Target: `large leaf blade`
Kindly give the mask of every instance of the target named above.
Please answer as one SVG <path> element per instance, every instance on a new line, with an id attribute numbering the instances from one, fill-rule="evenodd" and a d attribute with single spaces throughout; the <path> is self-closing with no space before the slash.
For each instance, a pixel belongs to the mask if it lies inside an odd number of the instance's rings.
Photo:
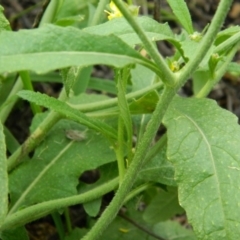
<path id="1" fill-rule="evenodd" d="M 239 208 L 239 203 L 240 193 L 239 184 L 240 156 L 239 152 L 240 132 L 236 117 L 232 114 L 218 107 L 215 102 L 205 99 L 186 99 L 176 98 L 171 105 L 164 119 L 164 123 L 167 127 L 168 131 L 168 157 L 173 163 L 175 167 L 175 177 L 179 187 L 179 202 L 186 210 L 189 220 L 192 224 L 196 234 L 199 239 L 237 239 L 240 233 Z"/>
<path id="2" fill-rule="evenodd" d="M 51 130 L 45 139 L 35 151 L 33 157 L 30 161 L 26 161 L 13 171 L 10 176 L 11 209 L 10 214 L 24 207 L 32 205 L 40 202 L 77 195 L 77 186 L 79 183 L 79 178 L 84 171 L 95 169 L 102 165 L 115 161 L 115 155 L 107 140 L 102 136 L 90 130 L 86 131 L 86 139 L 79 141 L 75 141 L 67 138 L 65 134 L 65 130 L 76 130 L 82 132 L 86 130 L 84 127 L 74 122 L 67 120 L 60 120 Z M 42 115 L 37 115 L 33 121 L 38 121 L 42 119 Z"/>
<path id="3" fill-rule="evenodd" d="M 88 33 L 69 26 L 65 28 L 49 25 L 46 26 L 39 29 L 29 30 L 22 30 L 18 32 L 12 32 L 4 31 L 0 33 L 0 73 L 7 72 L 5 71 L 11 72 L 23 70 L 30 70 L 38 73 L 42 73 L 61 68 L 72 66 L 85 66 L 97 64 L 104 64 L 118 67 L 122 67 L 129 64 L 136 63 L 142 64 L 156 71 L 159 71 L 155 65 L 129 46 L 116 36 L 101 36 Z"/>

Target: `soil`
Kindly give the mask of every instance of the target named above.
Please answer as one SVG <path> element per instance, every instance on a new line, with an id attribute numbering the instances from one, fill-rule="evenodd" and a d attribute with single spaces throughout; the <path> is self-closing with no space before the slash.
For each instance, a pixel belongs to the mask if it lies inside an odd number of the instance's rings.
<path id="1" fill-rule="evenodd" d="M 5 8 L 5 13 L 8 19 L 10 19 L 12 28 L 15 31 L 21 29 L 31 29 L 37 16 L 41 13 L 43 1 L 35 0 L 0 0 L 0 4 Z M 215 99 L 220 106 L 227 109 L 240 117 L 240 81 L 239 77 L 230 76 L 229 74 L 226 74 L 221 81 L 210 94 L 209 97 Z M 29 127 L 32 118 L 31 111 L 28 104 L 20 102 L 16 106 L 10 116 L 6 124 L 16 137 L 21 144 L 29 133 L 25 130 Z M 200 31 L 211 21 L 212 17 L 216 10 L 219 0 L 185 0 L 190 8 L 192 18 L 194 22 L 194 26 L 196 30 Z M 30 239 L 35 240 L 48 240 L 59 239 L 52 220 L 49 216 L 45 218 L 27 225 Z M 235 0 L 230 11 L 223 27 L 240 24 L 240 0 Z M 82 206 L 76 206 L 70 209 L 71 218 L 75 226 L 83 227 L 86 223 L 86 217 Z M 60 89 L 60 86 L 55 84 L 37 84 L 34 88 L 52 95 L 57 95 Z M 109 69 L 101 66 L 96 66 L 94 73 L 100 76 L 112 75 Z M 187 96 L 191 94 L 191 85 L 189 82 L 184 88 L 184 92 Z M 95 176 L 93 172 L 87 172 L 82 177 L 88 180 Z M 161 8 L 165 10 L 169 9 L 165 0 L 159 0 L 161 3 Z M 171 26 L 177 31 L 179 30 L 179 26 L 174 22 L 170 22 Z M 236 62 L 240 60 L 240 54 L 238 53 L 235 57 Z M 172 50 L 164 47 L 167 55 Z M 108 202 L 111 198 L 111 194 L 104 200 Z M 26 14 L 22 14 L 24 10 L 28 10 Z M 153 4 L 153 1 L 147 1 Z M 145 12 L 143 8 L 141 12 Z M 186 221 L 185 217 L 182 221 Z"/>

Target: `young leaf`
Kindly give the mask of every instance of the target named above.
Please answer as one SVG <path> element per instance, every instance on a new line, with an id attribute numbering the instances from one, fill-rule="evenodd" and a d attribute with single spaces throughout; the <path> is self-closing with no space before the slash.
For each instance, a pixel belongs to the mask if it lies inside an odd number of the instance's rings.
<path id="1" fill-rule="evenodd" d="M 0 121 L 0 191 L 1 195 L 0 200 L 0 227 L 4 221 L 8 211 L 8 182 L 7 165 L 6 150 L 5 137 L 3 131 L 3 126 Z"/>
<path id="2" fill-rule="evenodd" d="M 192 34 L 194 32 L 193 29 L 191 17 L 187 6 L 184 0 L 167 0 L 168 4 L 169 4 L 173 11 L 173 12 L 179 21 L 188 33 L 188 34 Z"/>
<path id="3" fill-rule="evenodd" d="M 226 239 L 238 239 L 240 234 L 240 222 L 239 218 L 240 212 L 239 205 L 240 193 L 239 182 L 240 160 L 239 146 L 240 142 L 240 128 L 237 122 L 237 118 L 231 113 L 218 107 L 214 101 L 205 99 L 185 99 L 177 97 L 171 104 L 164 119 L 164 123 L 167 127 L 168 141 L 168 149 L 167 153 L 169 160 L 175 165 L 175 177 L 179 187 L 179 201 L 181 206 L 186 210 L 189 221 L 192 225 L 196 234 L 199 239 L 213 240 Z"/>
<path id="4" fill-rule="evenodd" d="M 48 96 L 44 94 L 32 92 L 30 91 L 23 90 L 18 93 L 18 95 L 24 99 L 54 110 L 54 111 L 58 112 L 63 115 L 88 127 L 97 131 L 101 132 L 111 138 L 116 138 L 116 130 L 110 127 L 106 124 L 102 122 L 95 119 L 88 118 L 86 115 L 77 110 L 72 108 L 65 103 L 53 98 Z"/>
<path id="5" fill-rule="evenodd" d="M 143 57 L 136 51 L 117 37 L 112 35 L 108 36 L 102 36 L 90 34 L 72 27 L 65 27 L 65 28 L 49 25 L 47 25 L 38 29 L 30 30 L 21 30 L 17 32 L 12 32 L 4 31 L 0 33 L 0 73 L 24 70 L 30 70 L 38 73 L 42 73 L 61 68 L 73 66 L 85 66 L 97 64 L 105 64 L 121 68 L 128 64 L 137 63 L 142 64 L 159 73 L 159 71 L 155 64 Z"/>

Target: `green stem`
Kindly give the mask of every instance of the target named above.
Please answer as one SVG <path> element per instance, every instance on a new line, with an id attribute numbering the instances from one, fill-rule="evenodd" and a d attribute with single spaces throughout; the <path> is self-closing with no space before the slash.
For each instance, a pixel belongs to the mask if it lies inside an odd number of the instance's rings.
<path id="1" fill-rule="evenodd" d="M 240 39 L 240 32 L 239 32 L 235 34 L 225 41 L 219 45 L 214 49 L 214 52 L 217 53 L 223 52 L 228 50 L 234 45 L 238 43 Z"/>
<path id="2" fill-rule="evenodd" d="M 22 158 L 25 156 L 35 148 L 44 138 L 53 125 L 59 121 L 62 117 L 61 115 L 53 111 L 50 111 L 50 112 L 47 116 L 36 129 L 20 147 L 9 157 L 8 162 L 8 171 L 10 171 L 20 163 Z M 65 92 L 64 88 L 59 97 L 60 100 L 64 100 L 67 98 Z"/>
<path id="3" fill-rule="evenodd" d="M 227 57 L 224 58 L 224 62 L 223 63 L 219 68 L 220 69 L 216 71 L 214 79 L 209 79 L 205 85 L 203 87 L 196 95 L 195 97 L 200 98 L 206 97 L 210 92 L 215 85 L 220 81 L 222 77 L 226 72 L 226 70 L 229 64 L 232 60 L 234 56 L 238 50 L 239 46 L 239 44 L 237 44 L 229 53 Z"/>
<path id="4" fill-rule="evenodd" d="M 85 113 L 88 112 L 98 111 L 104 109 L 117 106 L 118 102 L 118 99 L 116 98 L 112 98 L 114 99 L 103 100 L 103 101 L 85 104 L 74 104 L 68 103 L 68 105 Z M 135 98 L 141 97 L 143 95 L 153 90 L 163 88 L 163 84 L 160 82 L 159 82 L 143 89 L 130 93 L 126 95 L 126 98 L 128 101 L 132 101 L 134 97 Z"/>
<path id="5" fill-rule="evenodd" d="M 116 148 L 116 156 L 118 165 L 119 179 L 119 183 L 121 184 L 122 182 L 126 171 L 125 167 L 124 156 L 124 148 L 125 144 L 124 139 L 124 124 L 123 120 L 120 115 L 118 119 L 118 142 Z"/>
<path id="6" fill-rule="evenodd" d="M 63 224 L 59 213 L 57 212 L 55 212 L 51 214 L 51 215 L 53 219 L 55 227 L 56 226 L 58 234 L 60 238 L 60 240 L 64 240 L 65 238 L 65 233 Z"/>
<path id="7" fill-rule="evenodd" d="M 179 74 L 178 83 L 178 87 L 177 88 L 181 87 L 188 79 L 188 78 L 197 68 L 215 39 L 215 38 L 221 27 L 229 10 L 233 0 L 221 0 L 215 15 L 214 16 L 206 34 L 203 38 L 200 44 L 200 45 L 196 51 L 195 55 L 178 74 Z"/>
<path id="8" fill-rule="evenodd" d="M 97 7 L 96 11 L 92 20 L 89 25 L 90 26 L 94 26 L 100 23 L 101 22 L 104 11 L 105 8 L 109 1 L 110 0 L 100 0 Z"/>
<path id="9" fill-rule="evenodd" d="M 131 200 L 132 199 L 136 196 L 140 194 L 140 193 L 144 191 L 151 186 L 153 185 L 150 183 L 146 183 L 144 184 L 143 184 L 131 191 L 124 200 L 124 204 Z"/>
<path id="10" fill-rule="evenodd" d="M 30 77 L 29 72 L 27 71 L 22 71 L 20 72 L 19 73 L 19 74 L 22 80 L 24 88 L 27 90 L 29 90 L 34 91 Z M 30 103 L 31 108 L 34 115 L 41 112 L 41 110 L 40 106 L 39 106 L 34 103 Z"/>
<path id="11" fill-rule="evenodd" d="M 158 154 L 159 152 L 167 143 L 167 134 L 164 134 L 157 142 L 154 146 L 150 148 L 145 159 L 144 158 L 144 162 L 143 165 L 147 164 L 155 155 L 156 157 L 157 152 Z"/>
<path id="12" fill-rule="evenodd" d="M 0 119 L 3 125 L 5 122 L 13 107 L 17 101 L 18 99 L 17 95 L 16 95 L 18 91 L 19 91 L 23 88 L 23 84 L 20 78 L 18 77 L 16 82 L 13 87 L 6 100 L 5 99 L 4 107 L 1 107 L 0 115 Z"/>
<path id="13" fill-rule="evenodd" d="M 64 214 L 66 222 L 67 229 L 68 233 L 71 233 L 72 231 L 72 225 L 70 216 L 70 212 L 68 207 L 66 207 L 64 211 Z"/>
<path id="14" fill-rule="evenodd" d="M 149 122 L 145 133 L 142 139 L 137 147 L 135 155 L 131 164 L 125 176 L 121 186 L 118 190 L 114 198 L 107 209 L 104 212 L 101 217 L 93 227 L 83 239 L 84 240 L 96 240 L 111 222 L 114 218 L 119 210 L 122 204 L 124 199 L 131 188 L 138 171 L 141 166 L 144 159 L 149 146 L 158 129 L 160 123 L 170 103 L 175 95 L 175 92 L 186 82 L 188 78 L 197 67 L 202 60 L 205 54 L 212 43 L 224 20 L 232 1 L 228 1 L 222 0 L 219 6 L 216 14 L 213 19 L 212 23 L 207 33 L 203 39 L 201 45 L 201 49 L 197 51 L 195 58 L 190 61 L 186 66 L 180 73 L 178 83 L 175 89 L 170 88 L 166 87 L 162 95 L 152 116 L 152 118 Z M 135 27 L 134 29 L 137 30 L 138 28 L 133 24 L 135 24 L 130 15 L 119 0 L 113 0 L 117 6 L 121 11 L 128 21 L 132 23 L 131 25 Z M 172 73 L 170 79 L 173 80 Z M 174 83 L 171 80 L 170 84 Z M 138 34 L 140 38 L 141 34 Z M 144 40 L 144 37 L 140 39 Z M 160 68 L 163 65 L 159 65 Z"/>
<path id="15" fill-rule="evenodd" d="M 55 210 L 70 206 L 87 202 L 92 201 L 99 198 L 105 194 L 115 189 L 118 185 L 119 180 L 120 179 L 116 178 L 112 180 L 84 193 L 75 196 L 54 200 L 52 200 L 37 204 L 18 211 L 14 213 L 7 216 L 4 223 L 1 228 L 1 230 L 13 228 L 24 225 L 35 220 L 47 215 L 51 212 Z"/>
<path id="16" fill-rule="evenodd" d="M 134 157 L 126 174 L 121 185 L 112 201 L 108 207 L 103 213 L 101 217 L 93 227 L 83 239 L 84 240 L 93 240 L 97 239 L 106 228 L 112 221 L 123 204 L 124 200 L 132 186 L 139 170 L 147 153 L 148 148 L 158 129 L 164 115 L 171 101 L 175 95 L 174 89 L 166 87 L 160 99 L 152 116 L 152 118 L 149 122 L 147 126 L 146 131 L 137 148 Z"/>
<path id="17" fill-rule="evenodd" d="M 170 86 L 174 86 L 175 84 L 175 77 L 167 65 L 163 57 L 159 54 L 157 49 L 153 43 L 147 36 L 144 31 L 139 25 L 125 6 L 121 0 L 113 0 L 113 1 L 121 12 L 125 18 L 135 31 L 141 40 L 146 50 L 155 62 L 161 72 L 160 76 L 162 80 L 166 85 Z"/>

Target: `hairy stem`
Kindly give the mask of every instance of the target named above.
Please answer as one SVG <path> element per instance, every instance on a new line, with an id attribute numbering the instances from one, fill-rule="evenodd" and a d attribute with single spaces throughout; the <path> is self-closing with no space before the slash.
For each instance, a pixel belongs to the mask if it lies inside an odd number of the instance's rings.
<path id="1" fill-rule="evenodd" d="M 113 0 L 113 1 L 122 13 L 125 18 L 135 31 L 141 40 L 146 50 L 155 62 L 159 68 L 160 72 L 161 70 L 161 74 L 160 76 L 162 80 L 166 85 L 170 86 L 174 86 L 175 82 L 175 78 L 174 75 L 167 65 L 164 59 L 158 52 L 152 41 L 148 38 L 144 31 L 139 25 L 136 21 L 131 15 L 131 14 L 125 6 L 121 0 Z"/>
<path id="2" fill-rule="evenodd" d="M 135 179 L 145 157 L 149 146 L 159 127 L 159 125 L 171 101 L 175 95 L 174 89 L 166 87 L 157 105 L 152 117 L 147 126 L 146 131 L 142 139 L 137 147 L 134 157 L 120 187 L 117 192 L 114 198 L 108 207 L 104 212 L 101 217 L 93 227 L 83 239 L 84 240 L 96 240 L 111 222 L 114 218 L 121 207 L 124 201 L 124 200 L 132 186 L 134 182 L 133 179 Z"/>
<path id="3" fill-rule="evenodd" d="M 75 196 L 54 200 L 52 200 L 37 204 L 18 211 L 14 213 L 7 216 L 4 223 L 1 228 L 1 230 L 7 229 L 19 226 L 21 226 L 47 215 L 51 212 L 55 210 L 74 205 L 87 202 L 94 200 L 111 191 L 115 189 L 118 185 L 119 180 L 120 179 L 116 178 L 114 179 L 101 185 L 100 186 L 88 191 L 89 192 L 83 193 Z"/>

